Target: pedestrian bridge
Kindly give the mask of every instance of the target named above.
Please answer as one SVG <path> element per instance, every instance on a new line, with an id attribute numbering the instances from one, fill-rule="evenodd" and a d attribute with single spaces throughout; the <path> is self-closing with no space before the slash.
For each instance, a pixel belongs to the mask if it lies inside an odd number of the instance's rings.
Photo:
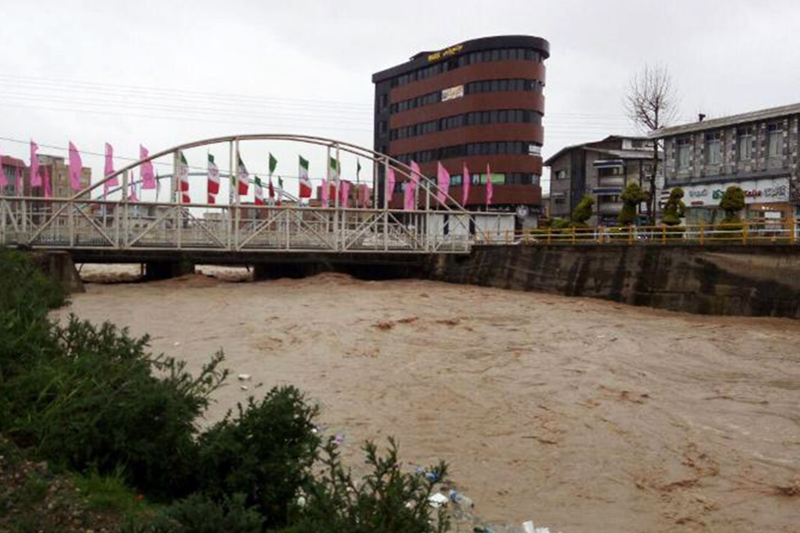
<path id="1" fill-rule="evenodd" d="M 178 252 L 239 253 L 255 254 L 318 253 L 442 254 L 467 253 L 478 242 L 495 242 L 514 232 L 514 215 L 509 213 L 467 212 L 429 177 L 416 175 L 418 183 L 413 210 L 390 210 L 386 194 L 377 194 L 384 181 L 377 178 L 391 171 L 401 178 L 414 176 L 410 167 L 385 155 L 351 144 L 325 138 L 277 134 L 260 134 L 223 137 L 183 144 L 152 155 L 108 175 L 102 180 L 68 198 L 44 198 L 40 196 L 0 197 L 0 244 L 50 250 L 113 252 L 134 259 L 137 254 Z M 336 189 L 332 206 L 318 207 L 305 203 L 284 189 L 281 205 L 256 205 L 244 202 L 237 194 L 230 194 L 225 203 L 183 203 L 174 178 L 179 173 L 161 177 L 172 182 L 169 201 L 131 201 L 127 190 L 137 184 L 134 174 L 139 166 L 160 158 L 171 158 L 177 165 L 183 151 L 222 144 L 229 151 L 230 159 L 227 172 L 220 172 L 220 177 L 230 182 L 229 191 L 236 191 L 241 177 L 238 167 L 240 144 L 251 141 L 292 142 L 321 147 L 327 152 L 327 160 L 339 160 L 340 154 L 346 153 L 364 160 L 373 166 L 372 188 L 374 192 L 370 208 L 358 208 L 339 201 L 339 178 L 326 169 L 325 183 Z M 123 184 L 100 196 L 105 183 L 117 183 Z"/>

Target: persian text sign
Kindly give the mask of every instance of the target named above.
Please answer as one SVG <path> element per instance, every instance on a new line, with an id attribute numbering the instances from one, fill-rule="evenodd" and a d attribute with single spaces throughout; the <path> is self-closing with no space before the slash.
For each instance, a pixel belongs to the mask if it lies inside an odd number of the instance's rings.
<path id="1" fill-rule="evenodd" d="M 441 99 L 442 102 L 463 97 L 464 95 L 464 86 L 462 85 L 457 86 L 445 89 L 442 90 Z"/>
<path id="2" fill-rule="evenodd" d="M 462 51 L 464 47 L 462 44 L 452 46 L 440 51 L 432 53 L 428 55 L 428 62 L 434 62 L 454 55 Z"/>
<path id="3" fill-rule="evenodd" d="M 744 190 L 746 204 L 787 202 L 789 198 L 789 177 L 757 180 L 746 180 L 739 182 L 733 182 L 717 184 L 693 185 L 684 187 L 685 201 L 688 206 L 717 206 L 721 200 L 727 188 L 736 184 Z"/>

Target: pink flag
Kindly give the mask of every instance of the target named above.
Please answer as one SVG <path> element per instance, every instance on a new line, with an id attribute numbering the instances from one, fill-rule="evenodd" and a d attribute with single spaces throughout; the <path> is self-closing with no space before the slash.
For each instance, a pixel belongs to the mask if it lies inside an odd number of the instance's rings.
<path id="1" fill-rule="evenodd" d="M 416 186 L 413 181 L 409 180 L 404 183 L 404 210 L 409 211 L 415 209 L 415 192 Z"/>
<path id="2" fill-rule="evenodd" d="M 44 187 L 44 198 L 52 198 L 53 196 L 52 186 L 50 173 L 48 167 L 44 167 L 43 185 Z"/>
<path id="3" fill-rule="evenodd" d="M 487 162 L 487 170 L 486 168 L 487 173 L 486 194 L 486 207 L 492 205 L 493 201 L 493 191 L 492 176 L 490 168 Z"/>
<path id="4" fill-rule="evenodd" d="M 2 166 L 2 154 L 0 154 L 0 189 L 4 188 L 9 184 Z M 0 194 L 2 194 L 3 190 L 0 190 Z"/>
<path id="5" fill-rule="evenodd" d="M 142 184 L 142 189 L 156 189 L 156 181 L 152 161 L 147 161 L 147 162 L 140 164 L 140 176 Z M 140 144 L 140 160 L 145 160 L 149 155 L 149 151 Z"/>
<path id="6" fill-rule="evenodd" d="M 107 177 L 115 173 L 113 162 L 113 147 L 109 143 L 105 143 L 105 162 L 104 177 L 108 178 Z M 112 180 L 106 181 L 104 184 L 104 189 L 106 192 L 109 188 L 118 186 L 119 182 L 118 177 L 115 176 Z"/>
<path id="7" fill-rule="evenodd" d="M 329 199 L 329 188 L 327 180 L 323 179 L 321 185 L 321 203 L 322 207 L 328 207 Z"/>
<path id="8" fill-rule="evenodd" d="M 371 204 L 370 194 L 369 192 L 369 188 L 367 184 L 360 184 L 360 188 L 359 197 L 361 201 L 361 207 L 365 208 L 369 208 Z"/>
<path id="9" fill-rule="evenodd" d="M 16 196 L 22 196 L 24 191 L 22 171 L 20 167 L 16 167 L 15 176 L 15 180 Z"/>
<path id="10" fill-rule="evenodd" d="M 130 184 L 130 188 L 129 201 L 134 202 L 138 202 L 139 200 L 136 192 L 136 188 L 135 185 L 132 181 Z"/>
<path id="11" fill-rule="evenodd" d="M 385 193 L 387 200 L 387 204 L 392 200 L 395 187 L 395 172 L 393 168 L 388 168 L 387 173 L 385 187 Z"/>
<path id="12" fill-rule="evenodd" d="M 471 178 L 469 171 L 465 162 L 463 163 L 462 180 L 462 207 L 466 208 L 468 200 Z"/>
<path id="13" fill-rule="evenodd" d="M 438 187 L 437 196 L 437 200 L 443 205 L 445 205 L 448 191 L 449 190 L 450 176 L 444 166 L 438 161 L 437 172 Z"/>
<path id="14" fill-rule="evenodd" d="M 69 171 L 71 182 L 71 188 L 76 191 L 81 189 L 82 160 L 77 149 L 73 143 L 69 141 Z"/>
<path id="15" fill-rule="evenodd" d="M 350 186 L 350 182 L 343 180 L 340 183 L 340 206 L 346 208 L 348 207 L 349 195 Z"/>
<path id="16" fill-rule="evenodd" d="M 416 186 L 419 182 L 421 174 L 419 165 L 415 161 L 411 161 L 410 165 L 411 169 L 411 173 L 410 177 L 416 188 Z"/>
<path id="17" fill-rule="evenodd" d="M 30 183 L 31 187 L 37 187 L 41 186 L 41 179 L 39 173 L 39 162 L 37 153 L 38 147 L 35 142 L 31 140 L 30 145 L 30 157 L 31 161 L 30 166 Z"/>

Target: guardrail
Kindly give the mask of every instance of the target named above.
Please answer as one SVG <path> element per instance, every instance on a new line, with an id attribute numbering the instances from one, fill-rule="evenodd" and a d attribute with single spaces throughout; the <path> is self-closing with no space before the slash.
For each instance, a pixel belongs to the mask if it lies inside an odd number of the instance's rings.
<path id="1" fill-rule="evenodd" d="M 794 245 L 798 243 L 800 228 L 795 220 L 784 224 L 769 224 L 754 222 L 746 222 L 739 224 L 668 226 L 591 227 L 587 228 L 529 228 L 515 231 L 507 230 L 501 233 L 485 233 L 478 232 L 474 235 L 475 245 L 602 245 L 606 244 L 625 245 L 648 245 L 665 246 L 681 244 L 706 245 L 728 244 L 733 245 L 769 244 L 782 245 Z"/>

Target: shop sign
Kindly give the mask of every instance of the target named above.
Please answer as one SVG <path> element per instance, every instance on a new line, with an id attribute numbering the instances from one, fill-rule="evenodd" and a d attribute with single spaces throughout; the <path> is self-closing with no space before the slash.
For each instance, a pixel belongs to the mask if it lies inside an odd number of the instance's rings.
<path id="1" fill-rule="evenodd" d="M 789 178 L 777 178 L 775 179 L 749 180 L 719 184 L 688 186 L 684 188 L 685 196 L 690 206 L 714 206 L 719 204 L 727 188 L 734 185 L 740 186 L 744 192 L 746 204 L 788 202 L 789 198 Z"/>
<path id="2" fill-rule="evenodd" d="M 453 87 L 442 90 L 441 100 L 442 102 L 455 99 L 460 98 L 464 96 L 464 85 L 459 85 L 454 87 Z"/>
<path id="3" fill-rule="evenodd" d="M 429 63 L 437 61 L 454 55 L 462 51 L 464 47 L 463 44 L 459 44 L 447 48 L 443 50 L 429 54 L 427 58 Z"/>

